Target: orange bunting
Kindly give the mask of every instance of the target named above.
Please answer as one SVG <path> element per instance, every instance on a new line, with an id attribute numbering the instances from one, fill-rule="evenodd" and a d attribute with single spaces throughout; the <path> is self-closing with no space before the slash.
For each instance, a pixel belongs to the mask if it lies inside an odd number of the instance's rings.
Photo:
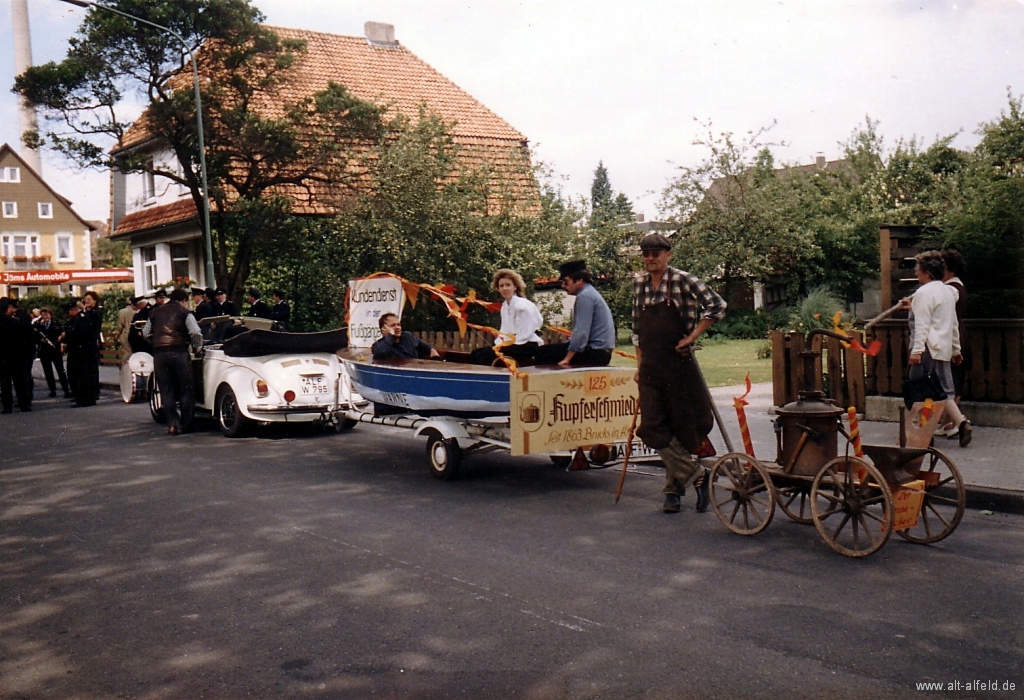
<path id="1" fill-rule="evenodd" d="M 736 411 L 741 435 L 746 453 L 752 457 L 755 457 L 755 455 L 747 419 L 745 412 L 745 407 L 749 403 L 745 400 L 752 388 L 749 371 L 745 378 L 745 392 L 742 396 L 734 397 L 734 407 Z"/>
<path id="2" fill-rule="evenodd" d="M 877 356 L 882 348 L 882 344 L 880 340 L 876 339 L 872 340 L 867 348 L 863 347 L 855 337 L 850 344 L 852 348 L 856 351 L 869 356 Z"/>

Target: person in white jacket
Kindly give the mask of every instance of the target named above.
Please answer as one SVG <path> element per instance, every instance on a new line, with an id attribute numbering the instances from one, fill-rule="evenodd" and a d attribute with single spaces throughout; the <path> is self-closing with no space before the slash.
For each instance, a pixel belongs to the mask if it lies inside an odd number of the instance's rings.
<path id="1" fill-rule="evenodd" d="M 537 348 L 544 343 L 538 333 L 544 322 L 541 313 L 534 303 L 525 298 L 525 282 L 519 273 L 509 269 L 500 269 L 493 274 L 492 286 L 502 297 L 500 334 L 495 340 L 494 346 L 502 344 L 514 338 L 513 343 L 499 349 L 503 354 L 520 362 L 533 358 Z M 493 363 L 497 357 L 492 347 L 474 349 L 472 356 L 472 363 L 489 365 Z"/>
<path id="2" fill-rule="evenodd" d="M 966 447 L 971 441 L 971 424 L 961 413 L 954 399 L 955 393 L 951 365 L 962 362 L 961 347 L 955 306 L 956 300 L 951 288 L 942 282 L 946 269 L 941 253 L 934 251 L 929 251 L 916 256 L 915 273 L 921 285 L 914 293 L 911 303 L 912 316 L 911 339 L 912 344 L 909 359 L 911 379 L 932 374 L 936 376 L 942 389 L 946 394 L 943 405 L 947 418 L 957 425 L 960 447 Z"/>

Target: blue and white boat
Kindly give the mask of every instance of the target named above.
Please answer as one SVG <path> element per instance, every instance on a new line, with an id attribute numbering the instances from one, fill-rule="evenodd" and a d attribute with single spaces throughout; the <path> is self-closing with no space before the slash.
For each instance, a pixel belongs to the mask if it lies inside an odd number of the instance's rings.
<path id="1" fill-rule="evenodd" d="M 507 416 L 510 411 L 510 373 L 507 369 L 453 362 L 415 359 L 372 360 L 366 350 L 364 355 L 349 348 L 338 353 L 355 391 L 365 399 L 421 415 L 445 415 L 470 418 L 490 416 Z"/>

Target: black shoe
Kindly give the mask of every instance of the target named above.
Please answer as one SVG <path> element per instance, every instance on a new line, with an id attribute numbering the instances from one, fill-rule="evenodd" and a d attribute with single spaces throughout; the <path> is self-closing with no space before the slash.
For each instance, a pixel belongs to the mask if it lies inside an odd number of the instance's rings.
<path id="1" fill-rule="evenodd" d="M 52 391 L 48 393 L 50 398 L 55 398 L 57 395 L 56 391 Z"/>
<path id="2" fill-rule="evenodd" d="M 677 494 L 666 494 L 663 506 L 663 512 L 668 513 L 676 513 L 680 512 L 680 496 Z"/>
<path id="3" fill-rule="evenodd" d="M 33 408 L 29 407 L 24 407 L 19 409 L 22 412 L 31 412 Z"/>
<path id="4" fill-rule="evenodd" d="M 969 421 L 965 419 L 960 424 L 958 430 L 959 444 L 961 448 L 968 446 L 972 439 L 972 427 Z"/>
<path id="5" fill-rule="evenodd" d="M 696 506 L 697 513 L 705 513 L 710 503 L 709 490 L 709 472 L 705 468 L 703 475 L 699 478 L 699 483 L 695 488 L 697 497 Z"/>
<path id="6" fill-rule="evenodd" d="M 64 392 L 63 398 L 66 399 L 72 399 L 74 398 L 74 394 L 70 392 Z"/>
<path id="7" fill-rule="evenodd" d="M 13 412 L 12 409 L 2 409 L 4 410 L 0 410 L 0 414 L 10 414 Z"/>

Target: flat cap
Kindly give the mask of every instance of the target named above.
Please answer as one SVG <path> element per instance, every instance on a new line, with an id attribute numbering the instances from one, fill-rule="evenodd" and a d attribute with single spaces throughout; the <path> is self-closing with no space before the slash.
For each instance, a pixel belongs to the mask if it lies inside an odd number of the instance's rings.
<path id="1" fill-rule="evenodd" d="M 641 241 L 639 245 L 641 251 L 664 250 L 671 250 L 672 246 L 671 241 L 665 236 L 659 233 L 649 233 Z"/>

